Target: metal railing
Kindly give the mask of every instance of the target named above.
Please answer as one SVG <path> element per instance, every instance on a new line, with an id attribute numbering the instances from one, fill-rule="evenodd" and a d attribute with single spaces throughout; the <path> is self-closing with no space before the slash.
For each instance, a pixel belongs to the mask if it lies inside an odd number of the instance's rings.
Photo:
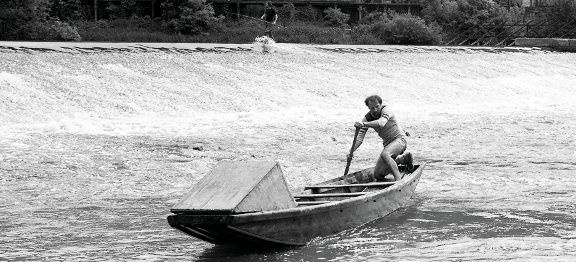
<path id="1" fill-rule="evenodd" d="M 445 42 L 445 45 L 461 45 L 484 46 L 508 46 L 513 44 L 515 38 L 523 37 L 536 38 L 576 38 L 576 20 L 564 21 L 559 21 L 537 22 L 533 20 L 525 21 L 522 19 L 509 24 L 506 23 L 490 25 L 480 25 L 476 27 L 472 27 L 462 32 L 451 37 L 450 40 Z"/>

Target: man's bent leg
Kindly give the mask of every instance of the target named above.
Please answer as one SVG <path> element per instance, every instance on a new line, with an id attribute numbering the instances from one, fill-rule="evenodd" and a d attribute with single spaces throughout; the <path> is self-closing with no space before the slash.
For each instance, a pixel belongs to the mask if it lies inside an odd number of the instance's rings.
<path id="1" fill-rule="evenodd" d="M 391 172 L 390 168 L 388 166 L 385 162 L 380 156 L 377 161 L 376 165 L 374 169 L 374 177 L 376 181 L 383 180 L 384 180 L 385 176 Z"/>
<path id="2" fill-rule="evenodd" d="M 376 164 L 376 166 L 375 170 L 382 170 L 387 173 L 379 173 L 375 172 L 373 177 L 376 177 L 380 179 L 387 175 L 388 172 L 391 172 L 394 176 L 394 180 L 398 181 L 402 178 L 402 174 L 400 174 L 400 170 L 398 170 L 398 166 L 394 160 L 390 155 L 386 154 L 382 153 L 384 154 L 380 154 L 380 158 Z M 378 168 L 378 167 L 379 162 L 381 166 L 384 163 L 384 167 Z"/>
<path id="3" fill-rule="evenodd" d="M 401 180 L 401 175 L 396 162 L 395 162 L 394 158 L 402 153 L 406 148 L 406 144 L 405 140 L 401 139 L 396 139 L 391 143 L 386 146 L 381 153 L 377 161 L 376 166 L 374 172 L 374 178 L 382 180 L 387 174 L 391 172 L 395 178 L 395 180 Z"/>
<path id="4" fill-rule="evenodd" d="M 401 179 L 401 175 L 397 165 L 390 155 L 386 154 L 386 152 L 383 152 L 380 156 L 379 160 L 377 162 L 375 169 L 375 175 L 374 173 L 375 178 L 380 180 L 384 178 L 387 174 L 391 172 L 393 175 L 396 181 L 400 180 Z"/>

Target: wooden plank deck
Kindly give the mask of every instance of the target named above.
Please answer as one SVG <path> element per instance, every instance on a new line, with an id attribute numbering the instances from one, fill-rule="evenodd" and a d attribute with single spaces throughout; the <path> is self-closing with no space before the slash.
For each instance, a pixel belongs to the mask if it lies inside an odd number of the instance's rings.
<path id="1" fill-rule="evenodd" d="M 352 197 L 361 196 L 369 193 L 365 192 L 356 192 L 354 193 L 329 193 L 321 194 L 323 193 L 315 194 L 306 194 L 294 195 L 294 198 L 314 198 L 333 197 Z"/>
<path id="2" fill-rule="evenodd" d="M 373 182 L 371 183 L 348 184 L 343 184 L 333 185 L 335 184 L 327 185 L 316 185 L 306 186 L 305 189 L 314 189 L 335 188 L 339 188 L 360 187 L 376 187 L 393 185 L 396 183 L 394 182 Z"/>
<path id="3" fill-rule="evenodd" d="M 295 203 L 299 206 L 301 206 L 316 205 L 329 203 L 333 201 L 299 201 Z"/>

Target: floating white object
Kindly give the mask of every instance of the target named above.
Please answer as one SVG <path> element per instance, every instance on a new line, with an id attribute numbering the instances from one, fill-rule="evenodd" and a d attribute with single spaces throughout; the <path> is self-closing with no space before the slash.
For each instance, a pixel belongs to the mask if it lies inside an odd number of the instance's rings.
<path id="1" fill-rule="evenodd" d="M 272 53 L 276 51 L 276 42 L 271 38 L 267 36 L 262 36 L 255 38 L 253 45 L 253 49 L 256 51 L 261 52 Z"/>

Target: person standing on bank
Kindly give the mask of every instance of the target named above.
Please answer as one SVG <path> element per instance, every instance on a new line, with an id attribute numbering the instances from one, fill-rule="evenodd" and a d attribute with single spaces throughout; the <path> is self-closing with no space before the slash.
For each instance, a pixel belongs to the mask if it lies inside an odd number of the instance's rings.
<path id="1" fill-rule="evenodd" d="M 273 38 L 272 30 L 274 25 L 275 25 L 278 18 L 277 12 L 276 11 L 270 2 L 266 2 L 265 5 L 265 11 L 261 18 L 261 19 L 265 21 L 266 23 L 265 28 L 266 26 L 266 34 L 271 38 Z"/>
<path id="2" fill-rule="evenodd" d="M 387 106 L 382 104 L 382 99 L 377 95 L 373 95 L 365 98 L 365 103 L 369 111 L 363 118 L 361 122 L 357 122 L 353 125 L 357 128 L 360 128 L 356 143 L 353 148 L 352 153 L 362 144 L 368 128 L 374 129 L 383 140 L 383 144 L 384 148 L 378 158 L 374 171 L 374 178 L 377 180 L 383 180 L 388 173 L 392 173 L 396 181 L 401 180 L 401 175 L 397 165 L 399 163 L 406 164 L 411 170 L 412 162 L 412 157 L 411 153 L 405 152 L 407 145 L 406 134 L 398 123 L 395 116 Z"/>

